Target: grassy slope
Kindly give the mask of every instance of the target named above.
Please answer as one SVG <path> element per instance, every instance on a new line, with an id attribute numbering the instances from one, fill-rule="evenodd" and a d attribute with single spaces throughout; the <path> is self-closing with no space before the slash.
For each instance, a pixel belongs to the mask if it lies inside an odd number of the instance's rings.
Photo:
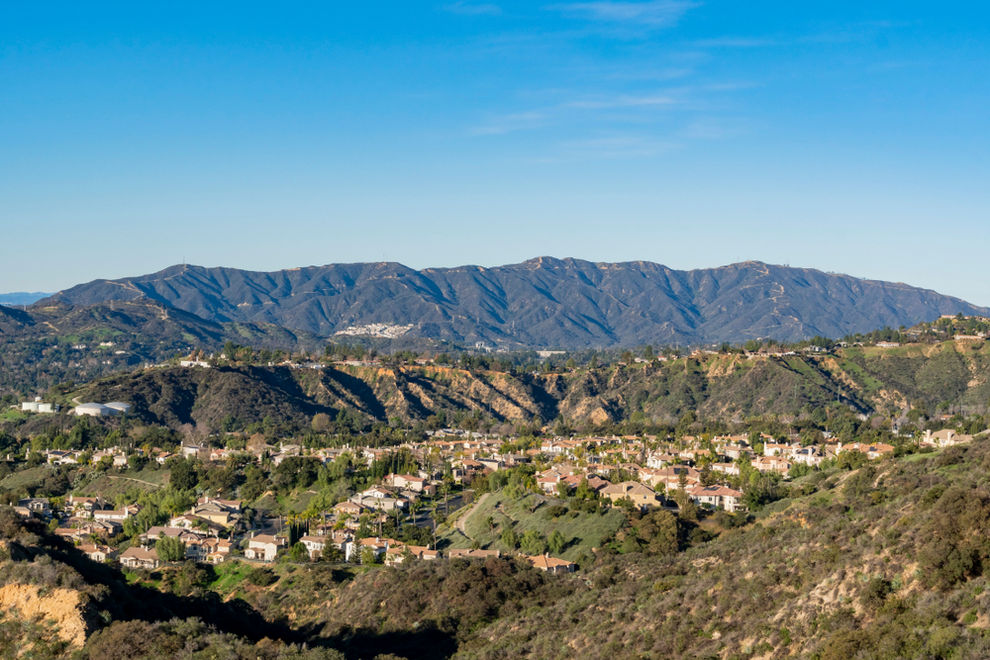
<path id="1" fill-rule="evenodd" d="M 100 497 L 112 502 L 119 495 L 138 490 L 142 491 L 153 490 L 164 486 L 167 482 L 169 470 L 163 469 L 146 468 L 137 473 L 129 472 L 125 475 L 105 474 L 76 489 L 73 494 L 81 496 Z"/>
<path id="2" fill-rule="evenodd" d="M 564 559 L 575 560 L 590 556 L 592 548 L 599 547 L 603 539 L 612 535 L 621 527 L 626 517 L 620 510 L 611 510 L 603 515 L 574 511 L 570 511 L 558 517 L 551 516 L 550 509 L 555 504 L 565 504 L 565 501 L 533 494 L 513 500 L 501 492 L 486 494 L 476 507 L 471 507 L 462 523 L 465 535 L 454 529 L 443 537 L 451 543 L 451 547 L 470 547 L 475 540 L 484 548 L 493 548 L 505 551 L 511 550 L 500 541 L 501 532 L 510 525 L 520 537 L 528 530 L 537 530 L 547 539 L 555 531 L 559 531 L 568 542 L 567 548 L 561 555 Z M 494 535 L 487 521 L 490 517 L 495 524 Z"/>
<path id="3" fill-rule="evenodd" d="M 53 469 L 43 464 L 35 467 L 22 470 L 12 473 L 0 481 L 0 491 L 19 491 L 28 487 L 39 484 Z"/>

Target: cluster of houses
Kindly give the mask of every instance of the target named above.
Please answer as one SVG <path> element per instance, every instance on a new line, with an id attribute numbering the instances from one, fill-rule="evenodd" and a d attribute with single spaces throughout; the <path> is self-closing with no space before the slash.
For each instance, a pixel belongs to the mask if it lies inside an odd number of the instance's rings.
<path id="1" fill-rule="evenodd" d="M 440 430 L 423 441 L 402 445 L 422 468 L 414 474 L 389 474 L 376 484 L 337 504 L 299 540 L 313 560 L 322 556 L 330 545 L 345 561 L 360 561 L 370 557 L 387 564 L 452 557 L 488 556 L 496 550 L 437 550 L 380 536 L 382 523 L 410 515 L 422 497 L 435 497 L 442 486 L 444 472 L 462 485 L 496 471 L 528 464 L 542 468 L 534 474 L 537 488 L 549 496 L 567 495 L 583 485 L 614 506 L 673 507 L 668 497 L 680 491 L 699 506 L 733 512 L 743 508 L 743 492 L 729 485 L 745 464 L 757 471 L 787 475 L 795 465 L 815 466 L 843 452 L 854 451 L 873 459 L 894 453 L 892 445 L 831 442 L 811 447 L 762 435 L 758 451 L 751 445 L 749 436 L 740 435 L 698 439 L 689 436 L 666 442 L 653 437 L 605 437 L 547 438 L 523 451 L 515 441 L 507 451 L 505 438 L 464 431 Z M 154 545 L 164 537 L 181 540 L 186 559 L 212 563 L 221 563 L 242 549 L 245 560 L 271 562 L 289 546 L 289 536 L 275 531 L 271 521 L 252 530 L 244 519 L 241 501 L 202 497 L 187 512 L 149 529 L 118 555 L 108 541 L 121 532 L 126 520 L 141 510 L 136 504 L 114 509 L 98 498 L 69 496 L 57 512 L 45 498 L 31 498 L 20 501 L 16 508 L 22 515 L 59 519 L 56 534 L 72 540 L 94 560 L 116 559 L 126 567 L 156 568 L 161 563 Z M 342 447 L 305 450 L 299 445 L 282 442 L 276 446 L 249 442 L 244 452 L 277 465 L 291 456 L 311 456 L 330 463 L 346 452 L 369 465 L 394 453 L 397 448 Z M 180 456 L 220 463 L 238 451 L 189 442 L 174 452 L 151 448 L 146 457 L 161 464 Z M 91 453 L 92 463 L 107 461 L 118 468 L 127 465 L 129 455 L 145 454 L 144 450 L 115 447 Z M 948 430 L 927 433 L 919 443 L 941 448 L 970 440 L 971 436 Z M 573 571 L 573 563 L 545 555 L 525 558 L 538 568 L 551 572 Z M 83 460 L 83 451 L 47 450 L 44 457 L 50 464 L 73 464 Z M 378 536 L 360 532 L 361 524 L 378 526 Z"/>

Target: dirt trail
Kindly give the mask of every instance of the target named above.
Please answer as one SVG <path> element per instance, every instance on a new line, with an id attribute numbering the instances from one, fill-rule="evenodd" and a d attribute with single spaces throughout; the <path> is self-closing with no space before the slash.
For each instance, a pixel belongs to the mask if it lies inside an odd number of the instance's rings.
<path id="1" fill-rule="evenodd" d="M 455 527 L 466 537 L 470 539 L 471 538 L 467 533 L 465 527 L 465 522 L 468 517 L 472 515 L 477 508 L 490 496 L 490 493 L 485 493 L 473 503 L 468 511 L 458 517 L 455 523 Z"/>
<path id="2" fill-rule="evenodd" d="M 109 475 L 107 476 L 111 479 L 120 479 L 132 481 L 153 487 L 155 489 L 164 487 L 160 484 L 155 484 L 155 483 L 131 477 Z"/>

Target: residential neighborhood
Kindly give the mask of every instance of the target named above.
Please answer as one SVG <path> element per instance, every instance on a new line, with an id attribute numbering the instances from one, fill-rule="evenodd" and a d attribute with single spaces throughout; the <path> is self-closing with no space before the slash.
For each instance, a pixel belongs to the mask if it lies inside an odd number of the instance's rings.
<path id="1" fill-rule="evenodd" d="M 450 502 L 459 502 L 469 512 L 472 495 L 495 474 L 516 475 L 525 488 L 551 502 L 559 498 L 590 497 L 605 507 L 632 511 L 679 510 L 689 502 L 703 511 L 746 512 L 748 488 L 759 479 L 788 480 L 798 467 L 814 468 L 845 454 L 875 460 L 894 453 L 892 444 L 828 441 L 807 446 L 798 439 L 765 435 L 685 436 L 663 439 L 652 436 L 549 436 L 521 446 L 518 438 L 440 429 L 423 441 L 403 443 L 387 449 L 367 447 L 306 447 L 285 440 L 276 444 L 248 442 L 240 450 L 187 440 L 179 446 L 109 447 L 94 451 L 47 449 L 40 456 L 50 467 L 98 465 L 109 474 L 137 465 L 156 465 L 174 475 L 177 465 L 212 470 L 230 464 L 268 466 L 274 472 L 304 465 L 349 465 L 348 471 L 376 469 L 381 465 L 405 466 L 405 471 L 392 470 L 304 516 L 264 515 L 240 499 L 213 496 L 203 490 L 181 510 L 148 525 L 141 502 L 71 494 L 64 499 L 26 498 L 15 503 L 20 514 L 49 521 L 56 534 L 71 541 L 95 561 L 115 561 L 127 569 L 154 569 L 165 563 L 156 550 L 163 539 L 182 548 L 177 558 L 216 565 L 232 559 L 266 564 L 292 555 L 294 560 L 397 564 L 405 562 L 476 556 L 490 550 L 453 547 L 450 543 L 479 542 L 440 537 L 437 523 L 453 513 Z M 549 573 L 575 571 L 579 564 L 545 552 L 518 557 Z M 972 436 L 948 429 L 919 436 L 918 446 L 943 447 L 968 441 Z M 381 534 L 385 530 L 415 530 L 416 543 Z M 513 554 L 512 548 L 492 551 Z"/>

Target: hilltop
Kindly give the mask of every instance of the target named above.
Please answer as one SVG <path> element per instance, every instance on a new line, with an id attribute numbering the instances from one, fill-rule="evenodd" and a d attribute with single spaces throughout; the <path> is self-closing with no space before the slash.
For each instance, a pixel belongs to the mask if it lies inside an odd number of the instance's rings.
<path id="1" fill-rule="evenodd" d="M 805 269 L 751 262 L 681 272 L 652 262 L 598 263 L 574 259 L 542 257 L 517 264 L 487 268 L 476 266 L 415 270 L 396 263 L 335 264 L 268 272 L 181 265 L 157 273 L 116 280 L 98 280 L 66 289 L 37 304 L 89 305 L 114 301 L 148 300 L 185 310 L 212 322 L 268 323 L 325 337 L 343 333 L 347 336 L 416 337 L 472 346 L 477 342 L 505 348 L 564 348 L 736 342 L 759 338 L 794 341 L 816 336 L 838 337 L 885 326 L 909 326 L 947 314 L 990 314 L 989 310 L 926 289 Z"/>
<path id="2" fill-rule="evenodd" d="M 84 385 L 60 389 L 59 400 L 126 401 L 134 403 L 134 414 L 146 421 L 176 427 L 186 423 L 217 431 L 228 419 L 238 426 L 265 421 L 304 429 L 317 413 L 336 418 L 342 415 L 360 425 L 396 420 L 406 425 L 438 419 L 456 422 L 471 419 L 476 426 L 562 422 L 582 429 L 634 423 L 674 425 L 685 417 L 728 424 L 763 416 L 811 420 L 820 425 L 840 411 L 898 419 L 913 408 L 927 418 L 946 411 L 983 414 L 990 399 L 990 344 L 980 338 L 886 346 L 840 346 L 827 351 L 784 351 L 747 354 L 737 350 L 699 352 L 690 356 L 624 362 L 548 367 L 532 371 L 505 363 L 489 362 L 486 367 L 470 356 L 454 363 L 421 364 L 389 357 L 363 361 L 326 360 L 306 366 L 298 364 L 275 365 L 222 361 L 212 368 L 167 366 L 112 375 Z"/>

